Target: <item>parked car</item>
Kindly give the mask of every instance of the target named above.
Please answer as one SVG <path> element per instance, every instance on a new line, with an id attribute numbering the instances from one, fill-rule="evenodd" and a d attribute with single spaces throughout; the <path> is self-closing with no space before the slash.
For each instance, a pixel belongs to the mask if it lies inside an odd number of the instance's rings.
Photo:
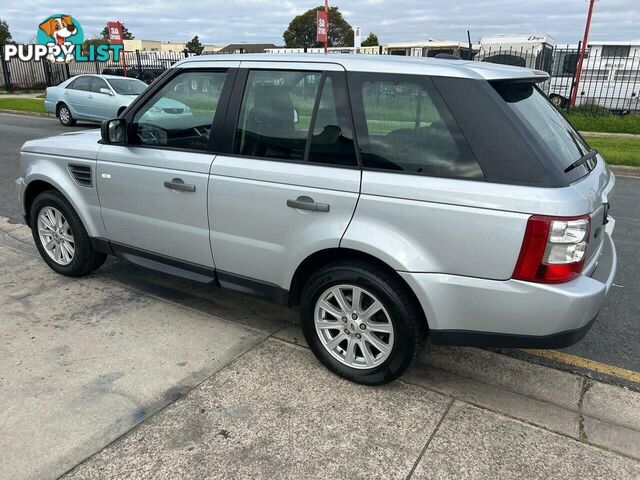
<path id="1" fill-rule="evenodd" d="M 147 84 L 140 80 L 108 75 L 80 75 L 69 79 L 57 86 L 47 88 L 45 98 L 45 110 L 50 113 L 54 113 L 63 125 L 72 126 L 79 120 L 99 122 L 119 116 L 134 99 L 147 88 Z"/>
<path id="2" fill-rule="evenodd" d="M 21 150 L 21 176 L 16 182 L 23 211 L 43 260 L 55 271 L 68 276 L 83 276 L 98 268 L 111 253 L 150 269 L 251 294 L 300 309 L 301 326 L 312 352 L 333 372 L 365 385 L 385 383 L 401 375 L 430 337 L 433 344 L 549 348 L 563 347 L 578 341 L 590 328 L 614 280 L 617 256 L 611 236 L 615 221 L 607 215 L 614 177 L 604 161 L 550 103 L 535 84 L 549 79 L 545 72 L 487 63 L 385 56 L 226 55 L 189 58 L 176 64 L 169 73 L 138 97 L 121 117 L 104 123 L 101 132 L 86 131 L 26 142 Z M 157 106 L 167 99 L 191 106 L 192 116 L 177 116 Z"/>

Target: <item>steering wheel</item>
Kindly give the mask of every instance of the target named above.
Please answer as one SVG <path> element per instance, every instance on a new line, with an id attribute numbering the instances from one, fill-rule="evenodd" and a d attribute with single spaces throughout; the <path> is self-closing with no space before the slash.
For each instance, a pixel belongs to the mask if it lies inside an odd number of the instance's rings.
<path id="1" fill-rule="evenodd" d="M 166 145 L 168 137 L 168 133 L 167 130 L 157 125 L 144 123 L 138 123 L 136 126 L 136 134 L 141 143 L 151 145 Z"/>

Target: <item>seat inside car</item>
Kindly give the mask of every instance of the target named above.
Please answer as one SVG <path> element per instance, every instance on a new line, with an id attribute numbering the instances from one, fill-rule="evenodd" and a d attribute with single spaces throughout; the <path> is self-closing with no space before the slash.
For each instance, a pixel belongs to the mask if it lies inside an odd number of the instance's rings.
<path id="1" fill-rule="evenodd" d="M 294 144 L 286 145 L 290 142 L 295 142 L 294 108 L 288 90 L 280 86 L 262 86 L 255 89 L 254 105 L 247 115 L 245 130 L 246 136 L 242 151 L 243 154 L 249 155 L 271 157 L 276 151 L 280 154 L 289 153 L 294 150 Z"/>

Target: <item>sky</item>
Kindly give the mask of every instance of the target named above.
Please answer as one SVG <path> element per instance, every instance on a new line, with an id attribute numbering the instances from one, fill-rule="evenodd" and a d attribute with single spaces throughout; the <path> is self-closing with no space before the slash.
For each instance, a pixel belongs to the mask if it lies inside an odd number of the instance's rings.
<path id="1" fill-rule="evenodd" d="M 283 44 L 282 34 L 293 17 L 321 3 L 321 1 L 212 0 L 204 1 L 152 0 L 141 2 L 114 0 L 74 0 L 54 2 L 41 0 L 0 0 L 0 17 L 7 21 L 15 41 L 27 42 L 36 34 L 38 24 L 48 16 L 57 13 L 70 14 L 84 27 L 85 37 L 97 36 L 108 20 L 121 20 L 137 38 L 179 42 L 185 42 L 198 35 L 202 43 L 221 45 L 232 43 L 268 43 Z M 476 42 L 483 36 L 501 33 L 512 34 L 550 34 L 559 44 L 576 43 L 582 38 L 588 5 L 586 0 L 353 0 L 341 0 L 329 5 L 338 6 L 351 26 L 361 26 L 364 34 L 375 31 L 381 43 L 433 39 L 466 41 L 466 31 L 470 29 L 472 41 Z M 640 0 L 597 0 L 589 40 L 640 40 Z"/>

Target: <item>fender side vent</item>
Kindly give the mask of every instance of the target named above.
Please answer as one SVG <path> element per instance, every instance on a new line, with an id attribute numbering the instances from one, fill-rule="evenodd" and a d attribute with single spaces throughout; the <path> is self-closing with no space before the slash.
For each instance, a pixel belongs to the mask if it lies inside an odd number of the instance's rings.
<path id="1" fill-rule="evenodd" d="M 71 175 L 78 185 L 86 187 L 92 187 L 92 175 L 90 166 L 82 165 L 77 165 L 69 164 L 68 168 Z"/>

